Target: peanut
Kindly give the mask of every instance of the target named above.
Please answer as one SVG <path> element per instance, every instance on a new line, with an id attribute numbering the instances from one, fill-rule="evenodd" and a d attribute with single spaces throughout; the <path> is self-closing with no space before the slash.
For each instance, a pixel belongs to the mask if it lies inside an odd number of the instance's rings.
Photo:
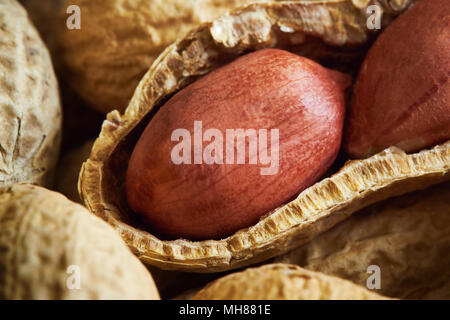
<path id="1" fill-rule="evenodd" d="M 345 106 L 343 90 L 349 83 L 349 77 L 334 71 L 326 69 L 312 61 L 281 50 L 268 49 L 249 54 L 207 75 L 181 91 L 165 104 L 149 123 L 136 146 L 130 160 L 126 178 L 126 195 L 131 208 L 142 215 L 152 230 L 170 237 L 185 237 L 191 239 L 207 239 L 223 237 L 239 229 L 255 224 L 261 216 L 290 200 L 321 177 L 334 161 L 340 148 Z M 196 128 L 199 119 L 205 130 L 213 128 L 227 134 L 225 139 L 215 135 L 213 142 L 200 151 L 197 147 L 199 143 Z M 194 139 L 194 149 L 191 153 L 191 140 L 187 142 L 189 148 L 181 151 L 174 148 L 173 135 L 180 128 L 186 128 Z M 230 138 L 230 130 L 239 128 L 254 130 L 254 148 L 252 153 L 252 142 L 245 146 L 247 140 L 235 140 L 236 135 Z M 173 153 L 183 153 L 183 163 L 174 163 Z M 271 157 L 270 163 L 262 164 L 261 149 Z M 265 141 L 261 140 L 261 129 L 270 129 Z M 200 137 L 206 146 L 208 130 Z M 212 161 L 208 163 L 206 157 L 214 153 Z M 210 146 L 215 146 L 214 151 L 207 152 Z M 273 139 L 279 134 L 279 142 Z M 274 155 L 280 159 L 274 163 Z M 259 156 L 256 148 L 259 143 Z"/>
<path id="2" fill-rule="evenodd" d="M 366 157 L 391 146 L 396 146 L 408 152 L 414 152 L 444 142 L 450 138 L 450 2 L 446 0 L 426 0 L 420 2 L 398 18 L 380 36 L 371 48 L 361 68 L 355 87 L 345 132 L 345 149 L 351 156 L 360 158 Z"/>

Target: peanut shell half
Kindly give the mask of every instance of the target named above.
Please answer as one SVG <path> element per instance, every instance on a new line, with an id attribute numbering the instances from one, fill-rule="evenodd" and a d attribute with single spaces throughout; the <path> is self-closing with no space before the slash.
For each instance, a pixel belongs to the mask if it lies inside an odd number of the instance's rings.
<path id="1" fill-rule="evenodd" d="M 29 20 L 26 12 L 16 0 L 0 0 L 0 150 L 0 186 L 7 186 L 19 182 L 28 182 L 48 186 L 52 184 L 53 175 L 59 152 L 61 136 L 61 125 L 62 113 L 59 99 L 58 86 L 48 51 L 34 27 Z"/>
<path id="2" fill-rule="evenodd" d="M 311 2 L 275 2 L 254 4 L 201 26 L 166 49 L 141 81 L 124 115 L 116 111 L 111 112 L 103 124 L 102 132 L 95 143 L 90 157 L 81 169 L 79 187 L 83 201 L 90 211 L 106 220 L 117 229 L 130 247 L 144 262 L 164 269 L 200 272 L 218 272 L 245 266 L 272 258 L 307 242 L 365 206 L 391 197 L 427 187 L 450 178 L 450 142 L 437 146 L 432 149 L 409 155 L 396 148 L 391 148 L 368 159 L 350 162 L 332 176 L 317 183 L 304 191 L 293 201 L 267 214 L 254 226 L 241 230 L 222 240 L 193 242 L 181 239 L 173 241 L 164 241 L 147 232 L 127 205 L 124 189 L 124 178 L 130 156 L 136 142 L 151 117 L 170 96 L 199 77 L 247 52 L 268 47 L 286 49 L 314 59 L 329 67 L 347 70 L 355 70 L 369 40 L 369 32 L 366 27 L 365 8 L 358 7 L 349 1 Z M 385 20 L 392 19 L 398 12 L 380 1 L 385 13 Z"/>
<path id="3" fill-rule="evenodd" d="M 381 288 L 377 292 L 386 296 L 408 299 L 450 299 L 450 182 L 373 205 L 365 209 L 304 245 L 276 259 L 278 263 L 292 263 L 308 269 L 347 279 L 364 287 L 370 275 L 367 270 L 370 265 L 377 265 L 380 269 Z"/>
<path id="4" fill-rule="evenodd" d="M 145 266 L 132 254 L 112 227 L 90 213 L 83 207 L 70 201 L 62 195 L 39 187 L 26 184 L 18 184 L 0 190 L 0 264 L 0 299 L 154 299 L 158 299 L 159 295 L 152 278 Z"/>
<path id="5" fill-rule="evenodd" d="M 317 272 L 307 270 L 294 265 L 284 264 L 271 264 L 256 268 L 249 268 L 244 271 L 231 274 L 212 282 L 194 296 L 192 300 L 380 300 L 387 299 L 374 292 L 372 292 L 349 281 Z"/>

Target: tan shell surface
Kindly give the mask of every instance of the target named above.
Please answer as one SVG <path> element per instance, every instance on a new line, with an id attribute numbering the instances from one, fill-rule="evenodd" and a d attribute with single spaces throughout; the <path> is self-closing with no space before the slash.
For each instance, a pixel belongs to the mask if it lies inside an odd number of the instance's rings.
<path id="1" fill-rule="evenodd" d="M 58 164 L 56 182 L 56 190 L 64 195 L 69 199 L 75 202 L 81 203 L 77 187 L 79 175 L 83 162 L 88 159 L 94 142 L 93 140 L 89 140 L 80 146 L 72 150 L 65 155 Z"/>
<path id="2" fill-rule="evenodd" d="M 71 202 L 61 195 L 40 187 L 24 184 L 17 184 L 1 189 L 0 195 L 0 299 L 158 299 L 159 295 L 149 272 L 131 252 L 112 228 L 102 220 L 92 215 L 82 206 Z M 80 276 L 80 286 L 78 290 L 71 286 L 77 284 L 74 276 Z"/>
<path id="3" fill-rule="evenodd" d="M 215 281 L 208 285 L 194 296 L 192 300 L 381 300 L 385 298 L 360 286 L 356 285 L 349 281 L 317 272 L 307 270 L 294 265 L 284 264 L 270 264 L 257 268 L 249 268 L 244 271 L 231 274 Z"/>
<path id="4" fill-rule="evenodd" d="M 450 299 L 450 182 L 441 185 L 376 204 L 365 209 L 304 245 L 274 260 L 280 262 L 296 264 L 310 270 L 318 271 L 350 280 L 358 285 L 365 285 L 368 278 L 367 268 L 372 265 L 380 267 L 381 288 L 378 292 L 387 296 L 410 299 Z"/>
<path id="5" fill-rule="evenodd" d="M 251 2 L 256 2 L 262 0 L 196 0 L 192 1 L 176 0 L 67 0 L 65 7 L 72 5 L 78 5 L 81 10 L 81 30 L 69 30 L 65 27 L 58 29 L 60 33 L 58 43 L 65 71 L 64 77 L 78 93 L 95 109 L 106 113 L 115 109 L 124 111 L 130 100 L 139 82 L 153 62 L 164 49 L 174 41 L 199 24 L 219 16 L 229 10 Z M 63 11 L 60 25 L 64 26 L 68 15 Z"/>
<path id="6" fill-rule="evenodd" d="M 19 182 L 29 182 L 47 186 L 51 184 L 59 152 L 61 125 L 62 116 L 57 83 L 48 51 L 28 18 L 26 11 L 15 0 L 0 0 L 0 66 L 0 187 L 10 185 Z"/>
<path id="7" fill-rule="evenodd" d="M 365 160 L 350 162 L 336 174 L 317 183 L 303 192 L 293 201 L 267 214 L 254 226 L 239 231 L 226 239 L 195 242 L 185 240 L 165 241 L 147 232 L 127 205 L 124 193 L 124 178 L 131 152 L 146 123 L 162 103 L 175 92 L 202 75 L 250 50 L 272 47 L 284 48 L 313 58 L 325 64 L 351 70 L 363 52 L 368 40 L 364 7 L 360 8 L 348 1 L 304 3 L 299 2 L 254 4 L 200 27 L 168 48 L 158 59 L 140 83 L 131 102 L 124 115 L 115 111 L 108 115 L 99 138 L 95 142 L 90 158 L 82 167 L 79 184 L 82 199 L 91 212 L 103 218 L 116 228 L 131 248 L 144 262 L 164 269 L 200 272 L 218 272 L 245 266 L 272 258 L 305 243 L 362 208 L 376 202 L 428 186 L 449 179 L 450 157 L 450 142 L 416 154 L 407 155 L 399 149 L 393 148 Z M 385 20 L 393 19 L 394 9 L 385 8 Z"/>

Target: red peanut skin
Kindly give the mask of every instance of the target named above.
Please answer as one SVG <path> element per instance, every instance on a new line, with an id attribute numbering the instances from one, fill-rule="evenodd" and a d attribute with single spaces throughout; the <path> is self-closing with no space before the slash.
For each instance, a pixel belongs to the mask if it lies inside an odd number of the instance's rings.
<path id="1" fill-rule="evenodd" d="M 197 240 L 222 238 L 242 228 L 253 225 L 265 214 L 291 199 L 322 176 L 334 161 L 340 149 L 345 111 L 344 89 L 350 85 L 351 77 L 327 69 L 312 61 L 281 50 L 265 49 L 246 55 L 227 65 L 210 73 L 179 92 L 163 105 L 146 127 L 132 154 L 126 176 L 126 195 L 130 208 L 143 216 L 151 231 L 168 238 L 183 238 Z M 176 165 L 171 162 L 171 150 L 177 142 L 171 142 L 171 133 L 178 128 L 188 129 L 193 137 L 193 121 L 203 121 L 203 132 L 210 128 L 217 128 L 225 135 L 225 129 L 279 129 L 279 169 L 277 175 L 260 175 L 260 165 L 238 164 L 191 165 L 186 164 Z"/>
<path id="2" fill-rule="evenodd" d="M 450 139 L 450 0 L 423 0 L 395 20 L 380 36 L 373 45 L 363 63 L 355 85 L 344 134 L 344 148 L 351 157 L 364 158 L 391 146 L 397 146 L 408 152 L 418 151 Z"/>

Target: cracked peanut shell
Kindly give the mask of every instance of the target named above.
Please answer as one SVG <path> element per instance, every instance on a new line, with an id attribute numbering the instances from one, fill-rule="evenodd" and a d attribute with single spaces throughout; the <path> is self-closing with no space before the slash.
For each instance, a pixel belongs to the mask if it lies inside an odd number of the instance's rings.
<path id="1" fill-rule="evenodd" d="M 11 185 L 18 182 L 28 182 L 45 186 L 52 185 L 53 175 L 59 152 L 62 114 L 61 110 L 57 83 L 48 51 L 28 18 L 26 11 L 14 0 L 0 0 L 0 138 L 0 187 Z"/>
<path id="2" fill-rule="evenodd" d="M 271 264 L 256 268 L 250 268 L 243 271 L 231 274 L 214 281 L 198 292 L 193 298 L 193 300 L 384 300 L 386 298 L 346 280 L 316 272 L 307 270 L 294 265 L 284 264 Z"/>
<path id="3" fill-rule="evenodd" d="M 377 265 L 380 269 L 381 288 L 378 292 L 386 296 L 407 299 L 450 299 L 450 182 L 373 205 L 363 210 L 304 245 L 276 259 L 275 262 L 295 264 L 307 269 L 343 278 L 364 286 L 370 274 L 366 271 L 370 265 Z"/>
<path id="4" fill-rule="evenodd" d="M 70 201 L 62 195 L 37 186 L 25 184 L 17 184 L 0 190 L 0 264 L 0 299 L 145 299 L 158 299 L 159 295 L 152 278 L 145 266 L 132 254 L 112 227 L 100 219 L 92 215 L 83 207 Z M 79 290 L 75 279 L 74 275 L 79 275 Z"/>
<path id="5" fill-rule="evenodd" d="M 116 111 L 109 113 L 104 123 L 100 137 L 96 140 L 90 157 L 83 165 L 80 175 L 79 187 L 82 199 L 89 210 L 107 221 L 116 228 L 130 248 L 146 263 L 163 269 L 199 272 L 218 272 L 237 268 L 260 262 L 281 254 L 307 242 L 364 207 L 387 198 L 424 188 L 449 179 L 450 157 L 450 142 L 410 155 L 397 148 L 391 148 L 368 159 L 349 162 L 338 172 L 306 189 L 293 201 L 266 214 L 252 227 L 243 229 L 224 239 L 193 242 L 185 240 L 164 241 L 149 233 L 128 206 L 125 198 L 124 179 L 129 159 L 136 142 L 151 117 L 170 96 L 193 81 L 198 77 L 211 71 L 249 51 L 272 47 L 289 50 L 320 62 L 327 67 L 343 70 L 357 70 L 356 62 L 362 57 L 369 40 L 369 32 L 366 26 L 365 8 L 356 7 L 350 0 L 312 3 L 300 2 L 279 3 L 273 2 L 250 5 L 214 21 L 201 26 L 166 49 L 141 81 L 129 106 L 123 115 Z M 398 12 L 380 2 L 384 9 L 384 21 L 391 21 Z"/>

